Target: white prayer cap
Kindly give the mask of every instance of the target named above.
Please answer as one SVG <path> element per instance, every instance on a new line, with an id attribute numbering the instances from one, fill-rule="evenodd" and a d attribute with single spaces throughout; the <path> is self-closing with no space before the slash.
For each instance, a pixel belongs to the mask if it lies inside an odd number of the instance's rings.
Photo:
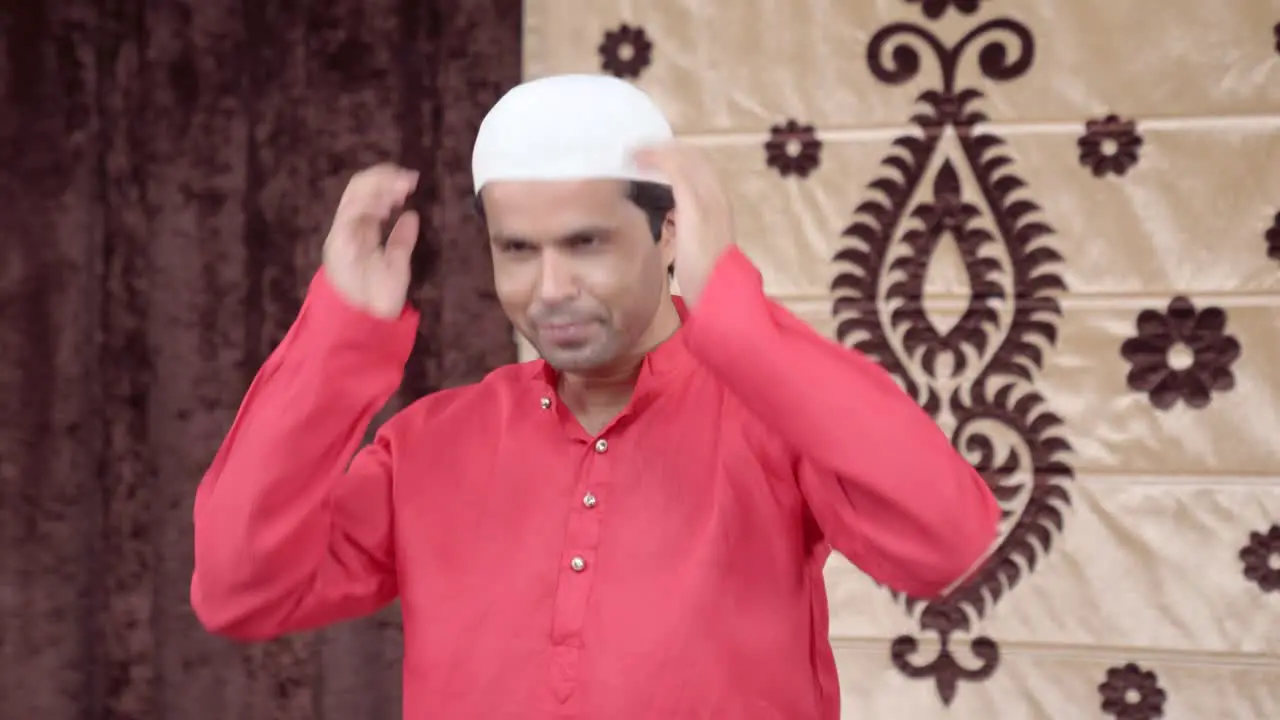
<path id="1" fill-rule="evenodd" d="M 474 190 L 478 194 L 487 183 L 497 180 L 547 180 L 614 179 L 668 182 L 660 176 L 637 168 L 631 158 L 632 153 L 641 146 L 672 139 L 672 129 L 658 106 L 647 94 L 624 80 L 605 75 L 570 74 L 547 77 L 521 83 L 502 96 L 482 121 L 473 150 L 472 165 Z"/>

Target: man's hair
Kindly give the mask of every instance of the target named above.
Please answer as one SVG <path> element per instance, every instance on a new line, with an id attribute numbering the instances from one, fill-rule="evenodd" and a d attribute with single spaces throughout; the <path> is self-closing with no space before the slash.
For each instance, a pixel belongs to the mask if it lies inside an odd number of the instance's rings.
<path id="1" fill-rule="evenodd" d="M 667 215 L 674 209 L 675 204 L 673 191 L 670 186 L 660 183 L 633 180 L 628 182 L 626 190 L 626 198 L 644 212 L 653 238 L 656 243 L 660 240 Z M 474 207 L 480 218 L 485 221 L 485 212 L 481 195 L 477 193 L 474 197 Z M 668 266 L 668 275 L 674 275 L 674 263 Z"/>
<path id="2" fill-rule="evenodd" d="M 673 191 L 668 185 L 645 181 L 628 181 L 626 195 L 628 199 L 645 213 L 654 241 L 660 241 L 666 217 L 675 205 Z M 474 207 L 481 219 L 485 220 L 485 211 L 481 195 L 474 195 Z"/>
<path id="3" fill-rule="evenodd" d="M 662 231 L 666 218 L 675 205 L 673 191 L 669 186 L 659 183 L 644 181 L 629 181 L 627 191 L 627 198 L 645 213 L 655 242 L 661 239 Z"/>

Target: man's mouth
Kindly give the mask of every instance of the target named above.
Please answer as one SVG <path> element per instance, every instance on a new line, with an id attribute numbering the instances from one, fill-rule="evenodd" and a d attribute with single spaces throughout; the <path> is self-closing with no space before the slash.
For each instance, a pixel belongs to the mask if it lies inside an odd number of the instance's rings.
<path id="1" fill-rule="evenodd" d="M 581 321 L 546 323 L 537 325 L 539 336 L 559 345 L 574 344 L 582 341 L 586 336 L 591 326 L 590 321 Z"/>

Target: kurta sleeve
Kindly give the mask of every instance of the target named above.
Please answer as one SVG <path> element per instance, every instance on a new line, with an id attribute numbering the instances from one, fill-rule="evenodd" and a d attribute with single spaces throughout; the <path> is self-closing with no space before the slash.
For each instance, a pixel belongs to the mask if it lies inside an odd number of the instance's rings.
<path id="1" fill-rule="evenodd" d="M 296 321 L 256 375 L 229 432 L 197 489 L 194 510 L 194 568 L 190 600 L 200 621 L 210 631 L 245 641 L 269 638 L 367 614 L 390 602 L 397 594 L 394 566 L 391 460 L 394 449 L 386 432 L 352 458 L 372 419 L 398 386 L 417 330 L 418 316 L 409 308 L 397 319 L 384 321 L 346 304 L 327 282 L 322 271 L 315 276 Z"/>
<path id="2" fill-rule="evenodd" d="M 936 423 L 873 361 L 822 336 L 764 294 L 760 273 L 740 250 L 732 247 L 720 258 L 686 326 L 686 341 L 691 350 L 768 432 L 789 449 L 791 472 L 828 543 L 877 582 L 921 598 L 936 596 L 964 577 L 985 555 L 996 536 L 1001 511 L 984 480 L 954 448 Z"/>

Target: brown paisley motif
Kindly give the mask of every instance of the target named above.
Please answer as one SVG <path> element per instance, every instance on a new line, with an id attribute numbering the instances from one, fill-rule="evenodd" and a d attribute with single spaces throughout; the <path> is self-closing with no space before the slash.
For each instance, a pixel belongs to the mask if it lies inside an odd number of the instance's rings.
<path id="1" fill-rule="evenodd" d="M 907 0 L 907 2 L 920 5 L 925 16 L 930 19 L 938 19 L 950 9 L 954 9 L 958 13 L 968 15 L 975 13 L 978 9 L 982 0 Z"/>
<path id="2" fill-rule="evenodd" d="M 922 631 L 938 635 L 941 651 L 925 663 L 912 659 L 921 644 L 914 634 L 897 638 L 890 649 L 893 662 L 907 677 L 932 679 L 944 704 L 952 703 L 960 681 L 989 679 L 1000 663 L 998 643 L 975 633 L 975 624 L 1037 565 L 1063 527 L 1072 471 L 1062 458 L 1071 448 L 1060 432 L 1062 423 L 1032 386 L 1046 350 L 1055 343 L 1060 309 L 1056 297 L 1066 286 L 1052 266 L 1063 259 L 1047 242 L 1054 230 L 1037 218 L 1041 208 L 1026 196 L 1026 183 L 1012 171 L 1013 163 L 1002 139 L 981 128 L 988 117 L 976 107 L 985 95 L 974 87 L 957 87 L 957 67 L 977 43 L 977 68 L 985 79 L 1000 82 L 1016 79 L 1031 69 L 1035 39 L 1024 24 L 1002 17 L 982 23 L 949 47 L 925 27 L 908 23 L 889 24 L 872 37 L 867 52 L 871 73 L 885 84 L 903 84 L 921 74 L 922 47 L 938 61 L 940 82 L 918 96 L 923 107 L 912 119 L 918 131 L 898 137 L 844 235 L 850 243 L 834 257 L 841 271 L 832 285 L 839 340 L 880 362 L 951 435 L 953 442 L 985 477 L 1004 509 L 1004 535 L 977 573 L 942 599 L 930 601 L 900 596 Z M 970 291 L 967 305 L 952 328 L 941 332 L 924 310 L 924 280 L 933 256 L 944 239 L 958 247 Z M 961 636 L 969 636 L 968 649 L 976 660 L 963 662 L 955 655 Z"/>
<path id="3" fill-rule="evenodd" d="M 972 291 L 975 296 L 1005 301 L 1004 288 L 992 277 L 1001 270 L 997 262 L 983 255 L 984 247 L 996 239 L 987 229 L 972 226 L 972 222 L 982 211 L 962 196 L 959 178 L 951 160 L 946 159 L 933 179 L 933 199 L 919 204 L 910 215 L 915 224 L 906 230 L 899 241 L 911 251 L 894 260 L 889 267 L 903 278 L 889 288 L 887 294 L 890 299 L 917 299 L 923 297 L 927 266 L 945 233 L 956 239 Z M 921 353 L 920 365 L 926 374 L 935 375 L 938 357 L 944 353 L 953 359 L 952 373 L 963 373 L 971 358 L 982 356 L 991 337 L 982 328 L 998 323 L 997 311 L 991 302 L 971 302 L 958 321 L 942 335 L 929 320 L 918 303 L 907 302 L 898 306 L 891 315 L 891 324 L 904 329 L 901 341 L 903 352 L 910 356 Z M 930 405 L 930 412 L 937 412 L 936 397 Z"/>

